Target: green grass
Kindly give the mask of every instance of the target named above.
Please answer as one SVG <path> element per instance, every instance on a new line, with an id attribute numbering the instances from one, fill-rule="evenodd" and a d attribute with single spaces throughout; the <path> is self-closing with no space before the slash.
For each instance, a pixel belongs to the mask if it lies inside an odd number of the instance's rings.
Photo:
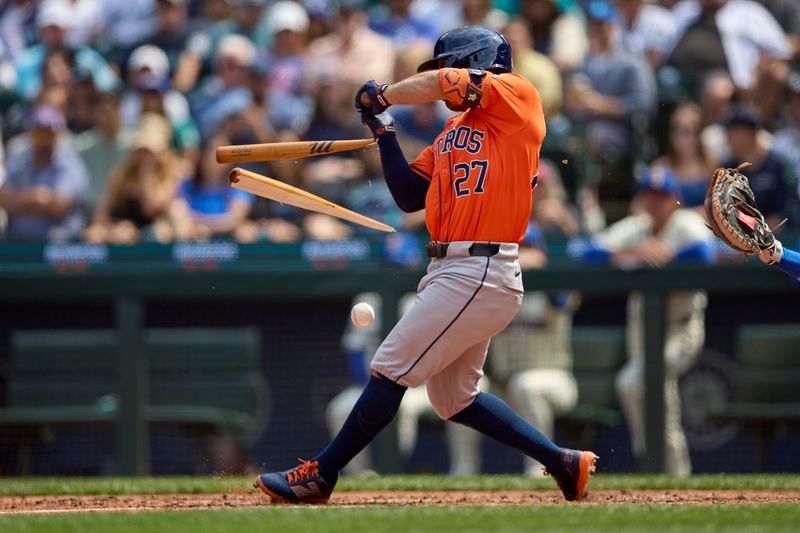
<path id="1" fill-rule="evenodd" d="M 19 516 L 0 518 L 0 529 L 17 533 L 30 532 L 77 531 L 89 533 L 111 531 L 115 533 L 191 531 L 214 532 L 278 531 L 283 532 L 324 533 L 445 532 L 469 533 L 490 531 L 494 533 L 525 531 L 563 531 L 585 533 L 597 531 L 631 532 L 636 531 L 725 532 L 796 531 L 800 518 L 800 506 L 790 505 L 716 506 L 661 506 L 639 505 L 597 506 L 564 505 L 545 507 L 458 507 L 435 508 L 428 507 L 308 508 L 269 507 L 261 509 L 210 511 L 180 511 Z"/>
<path id="2" fill-rule="evenodd" d="M 189 477 L 95 478 L 57 478 L 5 478 L 0 483 L 0 496 L 36 495 L 157 494 L 182 493 L 219 493 L 251 488 L 253 477 L 225 477 L 221 478 Z M 591 486 L 594 490 L 611 489 L 660 489 L 733 490 L 738 489 L 761 490 L 800 490 L 800 475 L 779 474 L 763 475 L 697 475 L 686 478 L 676 478 L 658 475 L 607 475 L 599 474 L 593 480 Z M 537 480 L 515 475 L 482 476 L 469 478 L 430 475 L 389 476 L 363 478 L 341 478 L 336 491 L 398 490 L 555 490 L 555 484 L 549 479 Z"/>

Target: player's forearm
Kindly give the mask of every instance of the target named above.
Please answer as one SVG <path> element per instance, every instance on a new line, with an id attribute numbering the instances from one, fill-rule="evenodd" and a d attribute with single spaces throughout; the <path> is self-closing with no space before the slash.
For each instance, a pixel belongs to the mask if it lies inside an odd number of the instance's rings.
<path id="1" fill-rule="evenodd" d="M 8 215 L 12 216 L 24 213 L 24 203 L 14 189 L 10 187 L 3 188 L 0 188 L 0 208 L 6 211 Z"/>
<path id="2" fill-rule="evenodd" d="M 386 99 L 393 105 L 406 105 L 421 104 L 439 100 L 443 98 L 439 83 L 438 71 L 434 70 L 420 73 L 412 76 L 404 80 L 389 85 L 383 93 Z"/>
<path id="3" fill-rule="evenodd" d="M 414 172 L 406 160 L 394 134 L 378 136 L 378 141 L 382 166 L 386 183 L 398 207 L 403 211 L 409 213 L 424 209 L 426 196 L 429 182 Z"/>

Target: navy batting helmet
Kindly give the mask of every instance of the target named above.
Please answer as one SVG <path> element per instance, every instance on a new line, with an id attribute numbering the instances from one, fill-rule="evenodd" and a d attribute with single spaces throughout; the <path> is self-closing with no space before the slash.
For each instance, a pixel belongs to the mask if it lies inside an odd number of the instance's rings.
<path id="1" fill-rule="evenodd" d="M 471 68 L 485 70 L 499 70 L 512 72 L 511 46 L 503 35 L 492 29 L 480 26 L 464 26 L 446 32 L 439 37 L 434 47 L 433 58 L 421 64 L 418 68 L 418 72 L 446 67 L 457 68 Z"/>

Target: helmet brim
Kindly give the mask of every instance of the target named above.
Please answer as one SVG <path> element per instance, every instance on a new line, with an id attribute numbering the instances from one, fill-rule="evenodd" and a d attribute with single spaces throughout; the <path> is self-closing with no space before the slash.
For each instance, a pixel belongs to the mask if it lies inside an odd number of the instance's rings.
<path id="1" fill-rule="evenodd" d="M 439 68 L 439 64 L 440 58 L 433 58 L 424 62 L 418 66 L 417 71 L 418 73 L 432 70 L 436 70 Z"/>

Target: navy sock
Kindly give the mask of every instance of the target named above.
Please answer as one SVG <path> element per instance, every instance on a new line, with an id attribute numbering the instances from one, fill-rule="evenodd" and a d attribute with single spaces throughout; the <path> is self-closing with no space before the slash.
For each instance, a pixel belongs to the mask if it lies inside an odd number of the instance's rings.
<path id="1" fill-rule="evenodd" d="M 319 464 L 319 471 L 323 478 L 330 482 L 335 482 L 341 469 L 354 457 L 392 420 L 397 412 L 406 388 L 384 377 L 371 376 L 367 385 L 337 435 L 316 458 Z"/>
<path id="2" fill-rule="evenodd" d="M 536 428 L 514 411 L 511 407 L 498 397 L 486 393 L 480 392 L 469 406 L 449 419 L 450 420 L 470 427 L 506 445 L 516 449 L 537 460 L 541 463 L 552 473 L 558 473 L 561 466 L 562 449 L 557 446 Z"/>

